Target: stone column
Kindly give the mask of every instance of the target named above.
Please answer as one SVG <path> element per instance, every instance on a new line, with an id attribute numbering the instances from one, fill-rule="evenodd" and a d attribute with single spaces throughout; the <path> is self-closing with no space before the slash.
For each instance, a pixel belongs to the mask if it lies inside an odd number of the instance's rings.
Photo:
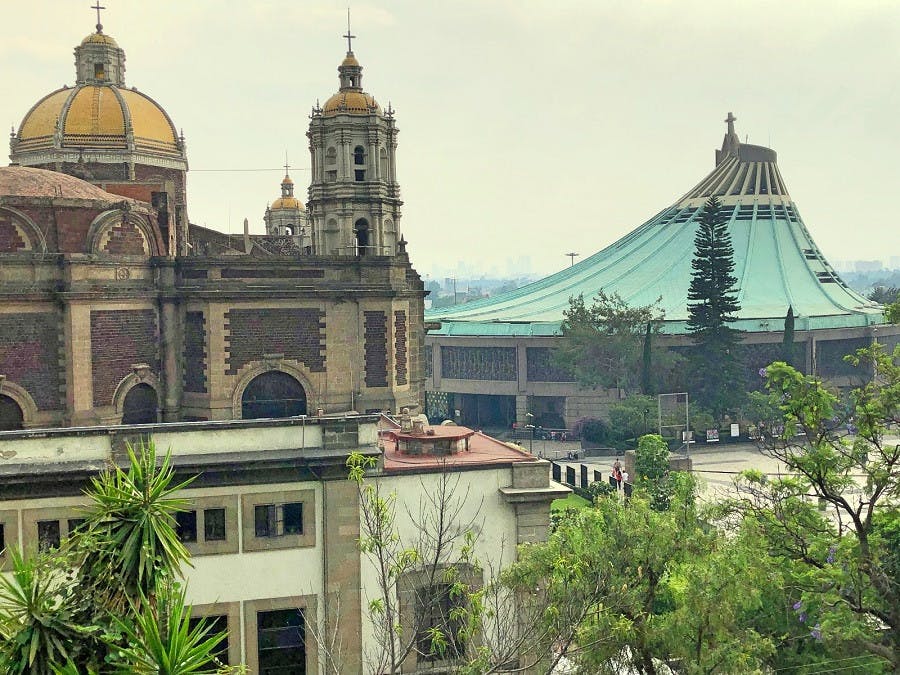
<path id="1" fill-rule="evenodd" d="M 161 301 L 160 322 L 160 330 L 163 364 L 164 399 L 163 404 L 163 422 L 174 422 L 180 419 L 181 396 L 182 386 L 180 348 L 182 343 L 178 308 L 174 299 L 168 298 Z"/>
<path id="2" fill-rule="evenodd" d="M 362 674 L 362 627 L 361 572 L 360 553 L 357 542 L 360 535 L 359 497 L 356 484 L 347 480 L 346 475 L 338 475 L 332 480 L 323 480 L 323 502 L 324 590 L 324 607 L 323 630 L 328 642 L 335 636 L 333 643 L 341 646 L 343 651 L 338 657 L 342 673 Z"/>
<path id="3" fill-rule="evenodd" d="M 65 371 L 66 389 L 66 411 L 70 426 L 88 426 L 96 423 L 96 417 L 94 413 L 90 316 L 90 305 L 84 304 L 66 303 L 63 312 L 64 330 L 67 358 Z"/>

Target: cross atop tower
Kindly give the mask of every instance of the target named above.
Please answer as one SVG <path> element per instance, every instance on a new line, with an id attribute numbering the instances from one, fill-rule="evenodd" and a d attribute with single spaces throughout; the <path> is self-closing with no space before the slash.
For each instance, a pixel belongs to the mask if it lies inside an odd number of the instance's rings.
<path id="1" fill-rule="evenodd" d="M 289 170 L 290 166 L 288 160 L 288 154 L 286 150 L 285 157 L 285 162 L 284 166 L 285 170 L 285 175 L 288 176 L 289 174 Z"/>
<path id="2" fill-rule="evenodd" d="M 356 38 L 356 36 L 351 34 L 350 19 L 350 10 L 348 7 L 347 14 L 347 21 L 348 29 L 346 34 L 342 36 L 348 40 L 348 53 L 352 53 L 352 39 Z"/>
<path id="3" fill-rule="evenodd" d="M 735 133 L 734 127 L 734 123 L 737 118 L 733 116 L 732 112 L 729 112 L 725 121 L 728 125 L 727 129 L 727 133 L 730 135 Z"/>
<path id="4" fill-rule="evenodd" d="M 103 27 L 101 22 L 101 18 L 100 11 L 107 8 L 100 5 L 98 0 L 96 0 L 95 6 L 91 6 L 91 8 L 96 10 L 97 14 L 97 23 L 96 25 L 97 33 L 102 33 L 102 29 Z"/>

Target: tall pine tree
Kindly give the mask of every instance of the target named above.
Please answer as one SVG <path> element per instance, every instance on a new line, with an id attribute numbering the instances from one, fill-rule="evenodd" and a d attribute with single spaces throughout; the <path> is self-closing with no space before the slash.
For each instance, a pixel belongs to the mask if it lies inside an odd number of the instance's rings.
<path id="1" fill-rule="evenodd" d="M 695 240 L 695 254 L 692 263 L 692 275 L 688 296 L 688 329 L 695 345 L 691 351 L 692 381 L 692 392 L 696 400 L 720 421 L 726 413 L 739 405 L 744 395 L 744 388 L 736 346 L 741 342 L 741 332 L 731 326 L 740 307 L 737 297 L 737 279 L 734 275 L 734 253 L 727 225 L 727 218 L 717 197 L 713 196 L 706 203 L 701 214 Z"/>

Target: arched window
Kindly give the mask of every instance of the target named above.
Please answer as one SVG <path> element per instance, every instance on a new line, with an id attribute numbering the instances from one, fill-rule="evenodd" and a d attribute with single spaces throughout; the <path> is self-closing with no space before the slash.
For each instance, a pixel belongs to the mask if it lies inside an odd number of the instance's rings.
<path id="1" fill-rule="evenodd" d="M 358 166 L 365 166 L 365 151 L 364 147 L 360 146 L 356 146 L 354 149 L 354 164 Z"/>
<path id="2" fill-rule="evenodd" d="M 280 371 L 270 371 L 255 377 L 247 386 L 242 395 L 242 419 L 279 418 L 307 414 L 307 401 L 305 391 L 302 386 L 295 378 L 288 374 Z"/>
<path id="3" fill-rule="evenodd" d="M 366 219 L 361 218 L 356 221 L 354 225 L 354 230 L 356 245 L 356 255 L 361 256 L 366 254 L 370 245 L 369 234 L 369 225 Z"/>
<path id="4" fill-rule="evenodd" d="M 284 228 L 284 234 L 288 236 L 293 236 L 293 225 L 292 223 L 288 223 Z"/>
<path id="5" fill-rule="evenodd" d="M 127 392 L 123 404 L 122 424 L 152 424 L 158 422 L 158 398 L 155 390 L 148 384 L 142 383 L 136 385 Z"/>
<path id="6" fill-rule="evenodd" d="M 24 415 L 20 406 L 11 398 L 0 394 L 0 431 L 16 430 L 23 429 L 24 425 Z"/>
<path id="7" fill-rule="evenodd" d="M 336 164 L 337 150 L 333 147 L 329 147 L 326 152 L 326 165 L 331 166 Z"/>

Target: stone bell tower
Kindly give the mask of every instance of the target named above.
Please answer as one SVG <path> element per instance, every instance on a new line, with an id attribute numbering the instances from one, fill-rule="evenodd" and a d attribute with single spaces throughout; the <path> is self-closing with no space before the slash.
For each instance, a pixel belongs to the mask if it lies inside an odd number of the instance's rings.
<path id="1" fill-rule="evenodd" d="M 309 189 L 308 210 L 314 254 L 348 256 L 396 256 L 401 238 L 399 227 L 401 200 L 396 175 L 395 156 L 398 132 L 390 105 L 385 112 L 370 94 L 362 91 L 362 68 L 352 50 L 352 35 L 347 29 L 348 51 L 339 68 L 339 91 L 328 99 L 323 106 L 316 105 L 311 114 L 308 135 L 310 145 L 312 178 Z"/>

